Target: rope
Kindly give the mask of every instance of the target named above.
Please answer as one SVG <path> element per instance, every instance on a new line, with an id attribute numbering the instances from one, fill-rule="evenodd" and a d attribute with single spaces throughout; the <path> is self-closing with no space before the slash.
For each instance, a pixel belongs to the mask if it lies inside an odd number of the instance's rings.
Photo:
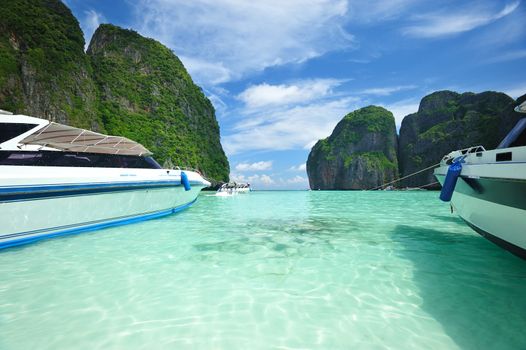
<path id="1" fill-rule="evenodd" d="M 430 183 L 419 187 L 417 188 L 422 188 L 431 186 L 439 183 L 440 182 L 436 181 L 432 183 Z"/>
<path id="2" fill-rule="evenodd" d="M 370 189 L 369 190 L 369 191 L 374 190 L 376 190 L 383 187 L 400 181 L 415 175 L 428 170 L 436 167 L 440 165 L 440 163 L 436 163 L 438 164 L 433 165 L 421 170 L 405 176 L 401 178 L 395 180 Z"/>

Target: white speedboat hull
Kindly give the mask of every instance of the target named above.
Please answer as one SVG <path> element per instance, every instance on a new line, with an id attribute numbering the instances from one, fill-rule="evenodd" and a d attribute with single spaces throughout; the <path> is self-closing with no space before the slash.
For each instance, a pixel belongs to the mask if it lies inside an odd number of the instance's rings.
<path id="1" fill-rule="evenodd" d="M 181 181 L 181 170 L 146 169 L 85 168 L 16 166 L 1 166 L 0 180 L 0 248 L 23 244 L 50 237 L 98 229 L 110 226 L 126 224 L 172 214 L 188 207 L 195 201 L 201 189 L 209 185 L 199 174 L 185 170 L 191 187 L 187 191 Z"/>
<path id="2" fill-rule="evenodd" d="M 465 222 L 478 233 L 494 243 L 526 260 L 526 162 L 521 161 L 526 157 L 526 147 L 517 147 L 512 149 L 503 149 L 471 153 L 466 155 L 462 167 L 462 171 L 457 181 L 451 200 L 452 207 Z M 435 176 L 443 186 L 448 170 L 448 165 L 443 164 L 435 170 Z M 495 161 L 499 154 L 513 152 L 513 161 Z"/>

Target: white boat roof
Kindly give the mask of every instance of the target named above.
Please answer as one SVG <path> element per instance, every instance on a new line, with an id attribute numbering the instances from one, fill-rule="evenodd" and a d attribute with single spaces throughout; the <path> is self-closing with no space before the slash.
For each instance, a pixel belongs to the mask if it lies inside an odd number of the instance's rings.
<path id="1" fill-rule="evenodd" d="M 141 156 L 151 155 L 152 153 L 141 144 L 124 137 L 106 135 L 83 129 L 48 121 L 44 119 L 37 118 L 20 115 L 14 115 L 10 116 L 0 116 L 1 122 L 38 124 L 43 127 L 35 129 L 33 133 L 18 141 L 20 145 L 36 145 L 44 147 L 50 147 L 62 151 L 81 152 L 130 155 Z"/>
<path id="2" fill-rule="evenodd" d="M 518 112 L 522 113 L 526 113 L 526 101 L 524 102 L 520 105 L 515 108 L 515 111 Z"/>

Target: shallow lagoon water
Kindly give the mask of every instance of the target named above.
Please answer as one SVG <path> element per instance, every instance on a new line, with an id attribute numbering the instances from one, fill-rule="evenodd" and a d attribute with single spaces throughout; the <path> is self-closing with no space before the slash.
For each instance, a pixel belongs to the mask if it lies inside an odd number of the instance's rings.
<path id="1" fill-rule="evenodd" d="M 450 214 L 448 205 L 440 202 L 435 192 L 254 192 L 246 195 L 224 198 L 203 194 L 194 206 L 179 214 L 146 222 L 44 241 L 32 245 L 0 251 L 0 349 L 365 349 L 526 349 L 526 262 L 500 249 L 476 234 L 454 215 Z"/>

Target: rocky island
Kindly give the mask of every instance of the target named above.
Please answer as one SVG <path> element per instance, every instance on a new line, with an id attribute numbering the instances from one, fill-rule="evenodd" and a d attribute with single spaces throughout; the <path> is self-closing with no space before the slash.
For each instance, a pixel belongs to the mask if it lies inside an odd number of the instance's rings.
<path id="1" fill-rule="evenodd" d="M 98 92 L 98 112 L 107 133 L 121 135 L 137 141 L 146 146 L 158 160 L 170 164 L 190 166 L 199 169 L 208 177 L 217 181 L 228 181 L 229 173 L 228 161 L 220 143 L 218 123 L 216 119 L 214 107 L 199 87 L 195 85 L 178 57 L 169 49 L 155 40 L 146 38 L 131 30 L 127 30 L 108 24 L 103 24 L 94 33 L 87 51 L 93 70 L 93 76 Z"/>
<path id="2" fill-rule="evenodd" d="M 399 138 L 399 155 L 400 173 L 403 177 L 438 163 L 444 155 L 452 151 L 473 146 L 481 145 L 488 149 L 495 148 L 507 132 L 512 128 L 514 124 L 502 123 L 502 110 L 515 101 L 504 93 L 490 91 L 481 93 L 458 93 L 450 91 L 438 91 L 426 96 L 421 100 L 418 111 L 405 117 L 402 121 Z M 411 177 L 401 182 L 398 186 L 418 187 L 435 181 L 432 169 Z M 497 131 L 504 124 L 509 125 L 506 132 L 502 136 Z"/>
<path id="3" fill-rule="evenodd" d="M 450 91 L 438 91 L 426 96 L 421 100 L 418 111 L 405 117 L 402 122 L 399 136 L 396 135 L 391 113 L 383 108 L 371 106 L 352 112 L 342 119 L 328 138 L 318 141 L 312 149 L 308 157 L 307 170 L 311 189 L 341 190 L 354 189 L 370 189 L 439 163 L 442 157 L 451 151 L 479 145 L 489 149 L 495 148 L 521 117 L 513 108 L 526 100 L 526 95 L 514 100 L 502 92 L 458 93 Z M 397 183 L 396 187 L 417 187 L 426 186 L 431 189 L 439 189 L 431 169 Z"/>
<path id="4" fill-rule="evenodd" d="M 310 153 L 307 162 L 310 188 L 327 190 L 336 189 L 357 189 L 372 188 L 395 179 L 398 174 L 397 151 L 397 138 L 394 118 L 392 113 L 381 107 L 369 106 L 347 114 L 337 125 L 333 132 L 328 138 L 318 141 Z"/>

